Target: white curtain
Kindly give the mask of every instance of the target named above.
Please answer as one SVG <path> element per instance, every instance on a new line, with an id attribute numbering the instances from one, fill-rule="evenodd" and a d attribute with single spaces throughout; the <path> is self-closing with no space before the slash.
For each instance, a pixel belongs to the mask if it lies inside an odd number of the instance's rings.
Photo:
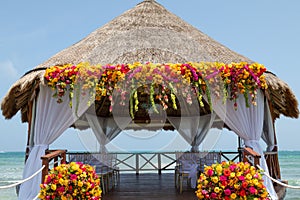
<path id="1" fill-rule="evenodd" d="M 191 145 L 192 145 L 191 151 L 194 152 L 200 151 L 199 150 L 199 145 L 203 142 L 212 126 L 213 123 L 216 117 L 216 115 L 215 113 L 211 113 L 213 114 L 205 115 L 200 117 L 199 125 L 196 136 L 195 136 L 193 141 Z"/>
<path id="2" fill-rule="evenodd" d="M 203 116 L 181 117 L 167 117 L 169 121 L 186 141 L 187 142 L 192 145 L 192 149 L 193 151 L 197 151 L 197 149 L 201 143 L 205 138 L 208 132 L 212 125 L 216 115 L 215 114 L 209 115 L 211 114 Z"/>
<path id="3" fill-rule="evenodd" d="M 267 151 L 271 151 L 274 149 L 275 145 L 275 136 L 273 124 L 273 120 L 271 114 L 268 101 L 265 100 L 264 117 L 263 130 L 262 139 L 266 142 L 267 146 Z"/>
<path id="4" fill-rule="evenodd" d="M 34 145 L 30 153 L 26 163 L 24 167 L 23 177 L 24 179 L 30 176 L 37 171 L 42 167 L 41 156 L 45 155 L 45 150 L 47 150 L 50 144 L 56 140 L 61 134 L 73 124 L 76 120 L 74 117 L 72 110 L 69 105 L 68 95 L 63 96 L 63 103 L 58 104 L 56 99 L 52 97 L 53 91 L 46 86 L 40 85 L 40 91 L 37 99 L 36 106 L 36 114 L 34 130 Z M 34 199 L 39 192 L 40 188 L 39 186 L 41 182 L 41 172 L 39 175 L 21 185 L 19 195 L 20 200 Z M 89 107 L 86 104 L 86 108 L 82 108 L 79 112 L 81 113 Z"/>
<path id="5" fill-rule="evenodd" d="M 132 120 L 131 118 L 125 117 L 121 119 L 118 116 L 118 125 L 116 122 L 114 118 L 112 117 L 109 118 L 99 117 L 95 115 L 86 113 L 85 115 L 90 126 L 98 141 L 100 145 L 100 150 L 103 154 L 106 150 L 105 145 L 107 144 L 115 138 L 121 131 L 125 129 Z"/>
<path id="6" fill-rule="evenodd" d="M 253 150 L 257 152 L 261 155 L 260 164 L 264 171 L 268 173 L 268 168 L 264 157 L 264 153 L 261 147 L 259 142 L 262 135 L 263 130 L 264 114 L 264 95 L 260 89 L 257 94 L 257 100 L 256 98 L 257 106 L 251 105 L 247 109 L 244 96 L 240 96 L 237 100 L 238 107 L 236 111 L 234 108 L 234 102 L 229 100 L 228 99 L 225 106 L 222 102 L 222 100 L 217 104 L 214 105 L 214 110 L 217 114 L 222 116 L 226 115 L 225 122 L 229 128 L 242 138 L 244 141 L 246 146 L 253 148 Z M 264 178 L 264 183 L 269 193 L 273 199 L 278 199 L 271 180 L 265 177 Z M 251 99 L 251 97 L 248 98 Z"/>

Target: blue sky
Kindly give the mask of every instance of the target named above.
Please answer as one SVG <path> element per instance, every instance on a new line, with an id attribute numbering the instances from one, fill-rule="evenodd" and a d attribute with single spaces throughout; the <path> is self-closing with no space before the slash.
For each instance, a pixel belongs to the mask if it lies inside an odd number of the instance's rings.
<path id="1" fill-rule="evenodd" d="M 257 62 L 264 64 L 268 69 L 276 74 L 292 88 L 297 98 L 300 98 L 299 76 L 300 40 L 300 1 L 296 0 L 283 1 L 275 0 L 260 0 L 244 1 L 232 0 L 226 1 L 214 0 L 208 1 L 190 0 L 186 1 L 174 0 L 158 0 L 170 11 L 177 15 L 203 32 L 231 49 Z M 105 1 L 94 0 L 84 1 L 61 1 L 55 0 L 42 2 L 37 0 L 25 1 L 10 0 L 0 2 L 0 70 L 0 98 L 2 99 L 12 84 L 27 71 L 46 60 L 58 52 L 79 41 L 90 33 L 137 4 L 139 0 Z M 0 151 L 22 151 L 26 148 L 27 124 L 22 124 L 19 114 L 10 120 L 5 120 L 1 114 L 0 119 Z M 300 150 L 300 123 L 299 119 L 293 119 L 282 117 L 276 123 L 279 147 L 282 150 Z M 78 138 L 69 136 L 73 133 L 67 133 L 65 137 L 73 144 L 78 143 Z"/>

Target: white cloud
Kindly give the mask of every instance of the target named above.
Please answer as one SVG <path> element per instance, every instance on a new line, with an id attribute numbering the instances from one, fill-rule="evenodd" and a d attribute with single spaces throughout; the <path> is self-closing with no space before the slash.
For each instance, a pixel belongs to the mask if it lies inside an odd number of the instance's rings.
<path id="1" fill-rule="evenodd" d="M 14 80 L 15 80 L 20 77 L 19 76 L 18 70 L 15 67 L 12 61 L 9 60 L 7 61 L 0 62 L 0 74 L 1 82 L 5 81 Z"/>

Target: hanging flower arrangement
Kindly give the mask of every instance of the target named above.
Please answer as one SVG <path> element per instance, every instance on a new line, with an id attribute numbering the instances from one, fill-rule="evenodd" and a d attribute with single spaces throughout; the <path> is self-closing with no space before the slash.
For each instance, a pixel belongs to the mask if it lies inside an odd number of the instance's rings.
<path id="1" fill-rule="evenodd" d="M 203 107 L 203 95 L 206 95 L 209 104 L 211 107 L 211 96 L 218 97 L 223 97 L 224 101 L 228 98 L 234 102 L 240 95 L 244 96 L 247 106 L 249 106 L 249 101 L 248 96 L 251 95 L 251 103 L 255 105 L 256 94 L 258 89 L 266 89 L 267 85 L 263 73 L 267 70 L 263 65 L 256 63 L 249 64 L 244 62 L 227 64 L 215 62 L 187 63 L 177 63 L 155 64 L 150 62 L 143 64 L 137 62 L 132 64 L 106 65 L 91 65 L 88 63 L 80 63 L 76 65 L 69 64 L 58 66 L 54 66 L 47 69 L 44 76 L 48 86 L 52 88 L 55 92 L 53 96 L 56 97 L 58 102 L 62 102 L 62 98 L 68 90 L 70 99 L 74 98 L 73 91 L 77 89 L 81 91 L 81 95 L 89 94 L 95 101 L 100 101 L 103 97 L 107 97 L 111 102 L 110 112 L 114 104 L 114 92 L 121 96 L 119 104 L 125 106 L 129 97 L 130 111 L 132 117 L 139 107 L 138 93 L 144 93 L 148 94 L 150 103 L 155 112 L 158 112 L 155 105 L 158 101 L 166 110 L 171 104 L 173 109 L 177 109 L 176 100 L 177 95 L 181 95 L 188 104 L 192 104 L 195 96 L 199 103 Z"/>
<path id="2" fill-rule="evenodd" d="M 45 200 L 66 200 L 70 199 L 91 200 L 100 200 L 102 192 L 100 186 L 100 180 L 96 174 L 93 167 L 89 165 L 78 162 L 72 162 L 69 164 L 63 164 L 56 167 L 52 169 L 46 177 L 44 183 L 40 185 L 41 189 L 38 198 Z"/>
<path id="3" fill-rule="evenodd" d="M 239 199 L 247 199 L 268 200 L 270 199 L 262 178 L 261 171 L 257 170 L 254 166 L 252 166 L 248 163 L 241 162 L 237 163 L 224 161 L 220 164 L 214 164 L 210 166 L 206 166 L 203 173 L 199 176 L 196 196 L 200 199 L 230 200 Z"/>

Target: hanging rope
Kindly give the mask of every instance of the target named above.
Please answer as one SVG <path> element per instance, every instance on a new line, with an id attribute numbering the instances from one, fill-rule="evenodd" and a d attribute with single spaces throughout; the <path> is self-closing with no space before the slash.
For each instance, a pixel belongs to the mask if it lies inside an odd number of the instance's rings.
<path id="1" fill-rule="evenodd" d="M 292 186 L 281 182 L 275 179 L 268 174 L 269 173 L 263 172 L 265 176 L 266 176 L 274 182 L 284 187 L 292 189 L 300 189 L 300 186 Z M 263 171 L 263 170 L 258 164 L 257 166 L 258 168 Z"/>
<path id="2" fill-rule="evenodd" d="M 40 169 L 29 177 L 23 180 L 17 182 L 13 184 L 5 186 L 0 186 L 0 189 L 6 189 L 14 187 L 23 183 L 31 179 L 41 172 L 45 167 L 45 165 L 43 165 Z"/>

